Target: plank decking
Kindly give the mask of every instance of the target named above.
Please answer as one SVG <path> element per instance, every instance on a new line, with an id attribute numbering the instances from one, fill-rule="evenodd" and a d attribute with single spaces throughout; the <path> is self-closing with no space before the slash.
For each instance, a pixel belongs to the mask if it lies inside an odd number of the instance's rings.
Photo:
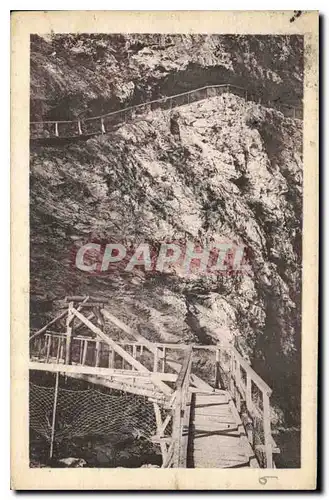
<path id="1" fill-rule="evenodd" d="M 190 427 L 191 431 L 188 458 L 188 466 L 192 468 L 226 468 L 257 467 L 258 465 L 244 431 L 242 423 L 231 398 L 227 391 L 216 391 L 212 393 L 197 392 L 193 394 Z"/>

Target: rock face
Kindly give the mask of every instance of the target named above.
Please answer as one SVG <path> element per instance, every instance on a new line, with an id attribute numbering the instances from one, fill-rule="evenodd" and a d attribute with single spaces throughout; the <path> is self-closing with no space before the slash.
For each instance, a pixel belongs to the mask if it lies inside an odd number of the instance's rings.
<path id="1" fill-rule="evenodd" d="M 302 210 L 302 126 L 273 109 L 246 102 L 241 98 L 228 93 L 179 108 L 179 136 L 172 133 L 171 111 L 151 111 L 138 122 L 124 124 L 114 132 L 82 142 L 72 142 L 62 146 L 31 146 L 31 309 L 33 326 L 43 322 L 60 298 L 68 294 L 105 295 L 111 302 L 111 308 L 120 319 L 139 329 L 150 339 L 210 342 L 224 339 L 233 341 L 252 362 L 255 369 L 274 389 L 273 402 L 278 408 L 277 413 L 286 424 L 298 423 L 300 391 L 301 228 Z M 266 41 L 264 37 L 182 37 L 177 41 L 168 36 L 162 38 L 133 36 L 83 38 L 57 35 L 51 42 L 34 36 L 32 43 L 31 68 L 32 82 L 31 111 L 34 118 L 58 117 L 65 103 L 68 118 L 88 113 L 93 114 L 147 99 L 213 83 L 222 77 L 229 83 L 239 83 L 265 95 L 276 96 L 297 103 L 301 97 L 301 70 L 302 48 L 298 37 L 281 37 L 279 42 Z M 109 273 L 93 275 L 78 270 L 72 261 L 75 248 L 87 241 L 148 242 L 155 246 L 162 241 L 210 242 L 220 238 L 248 248 L 249 273 L 212 275 L 197 272 L 183 276 L 175 272 L 149 272 L 141 266 L 130 273 L 118 268 Z M 281 53 L 272 56 L 270 68 L 266 56 L 273 47 Z M 297 70 L 291 72 L 292 59 Z"/>
<path id="2" fill-rule="evenodd" d="M 300 105 L 303 92 L 302 70 L 303 66 L 303 37 L 294 36 L 166 35 L 141 35 L 137 34 L 119 35 L 58 35 L 40 38 L 37 34 L 31 37 L 31 120 L 52 119 L 66 120 L 77 117 L 98 115 L 121 107 L 175 94 L 213 84 L 228 83 L 242 86 L 265 99 Z"/>

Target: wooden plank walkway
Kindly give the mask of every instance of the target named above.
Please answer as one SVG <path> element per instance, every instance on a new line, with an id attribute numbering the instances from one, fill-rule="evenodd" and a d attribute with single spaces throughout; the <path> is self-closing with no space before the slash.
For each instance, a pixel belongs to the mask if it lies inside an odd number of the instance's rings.
<path id="1" fill-rule="evenodd" d="M 258 463 L 254 457 L 254 453 L 247 439 L 240 417 L 228 392 L 222 390 L 218 390 L 213 393 L 199 392 L 193 393 L 190 426 L 190 441 L 188 455 L 188 468 L 254 468 L 258 467 Z"/>
<path id="2" fill-rule="evenodd" d="M 270 401 L 271 389 L 232 346 L 212 346 L 152 343 L 103 308 L 100 301 L 87 302 L 91 297 L 65 297 L 68 304 L 66 315 L 66 331 L 62 333 L 63 325 L 57 325 L 60 331 L 47 330 L 48 326 L 54 324 L 54 320 L 30 336 L 30 370 L 51 372 L 60 373 L 109 388 L 146 397 L 154 404 L 157 429 L 152 441 L 160 445 L 163 460 L 162 468 L 242 468 L 275 467 L 272 454 L 279 452 L 271 433 Z M 215 388 L 221 379 L 220 368 L 226 375 L 222 389 L 214 389 L 192 371 L 193 355 L 197 361 L 199 349 L 210 354 L 214 369 L 213 377 Z M 100 317 L 124 331 L 127 336 L 135 339 L 116 342 L 90 320 Z M 87 331 L 77 335 L 76 331 L 82 324 Z M 92 306 L 94 311 L 86 316 L 79 310 L 89 311 Z M 248 440 L 241 417 L 245 422 L 251 444 Z M 55 318 L 55 322 L 64 318 L 62 314 Z M 257 400 L 253 400 L 253 391 L 257 393 Z M 73 333 L 72 323 L 75 316 L 76 320 Z M 178 357 L 171 352 L 181 351 Z M 255 458 L 256 451 L 259 462 Z"/>

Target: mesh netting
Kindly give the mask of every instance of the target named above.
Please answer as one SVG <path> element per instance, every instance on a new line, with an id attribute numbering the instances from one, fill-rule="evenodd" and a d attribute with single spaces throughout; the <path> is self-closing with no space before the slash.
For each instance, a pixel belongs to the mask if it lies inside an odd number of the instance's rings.
<path id="1" fill-rule="evenodd" d="M 156 427 L 153 405 L 142 397 L 131 395 L 106 394 L 94 389 L 82 390 L 70 390 L 59 388 L 56 409 L 56 416 L 54 441 L 59 442 L 85 436 L 104 436 L 108 437 L 113 434 L 128 435 L 139 437 L 149 438 L 155 433 Z M 51 438 L 51 429 L 55 391 L 54 387 L 43 387 L 30 383 L 30 428 L 49 442 Z"/>

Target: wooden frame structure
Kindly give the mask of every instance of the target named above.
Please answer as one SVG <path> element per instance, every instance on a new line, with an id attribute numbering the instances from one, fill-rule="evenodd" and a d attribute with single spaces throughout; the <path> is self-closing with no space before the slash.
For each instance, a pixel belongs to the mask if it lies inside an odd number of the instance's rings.
<path id="1" fill-rule="evenodd" d="M 230 394 L 235 411 L 243 423 L 250 444 L 259 457 L 259 462 L 265 467 L 270 468 L 274 466 L 273 453 L 279 452 L 272 437 L 270 413 L 270 403 L 271 389 L 231 345 L 189 345 L 151 342 L 117 318 L 106 309 L 104 298 L 72 296 L 67 298 L 65 310 L 45 326 L 30 336 L 30 370 L 53 372 L 56 376 L 57 387 L 59 373 L 106 387 L 146 397 L 153 403 L 157 430 L 151 441 L 159 444 L 163 460 L 162 467 L 186 467 L 192 391 L 203 391 L 211 393 L 219 387 Z M 212 385 L 193 372 L 193 361 L 201 352 L 213 358 L 213 372 Z M 109 322 L 131 339 L 116 341 L 103 331 L 105 322 Z M 258 436 L 252 424 L 257 421 L 262 431 Z M 60 331 L 50 330 L 56 323 Z M 56 407 L 54 400 L 54 416 Z"/>

